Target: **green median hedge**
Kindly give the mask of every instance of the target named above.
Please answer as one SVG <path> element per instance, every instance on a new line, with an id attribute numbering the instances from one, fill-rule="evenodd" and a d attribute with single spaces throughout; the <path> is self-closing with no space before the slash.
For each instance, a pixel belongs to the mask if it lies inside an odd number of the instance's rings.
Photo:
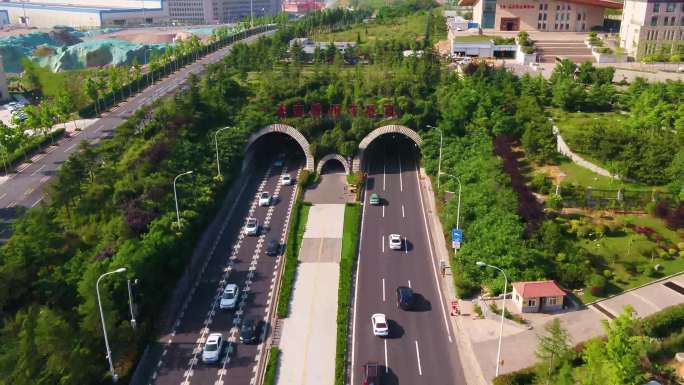
<path id="1" fill-rule="evenodd" d="M 359 241 L 361 214 L 361 205 L 357 203 L 347 203 L 345 209 L 339 279 L 338 298 L 337 321 L 336 352 L 335 365 L 335 385 L 345 385 L 345 369 L 346 357 L 348 349 L 348 331 L 352 274 L 354 264 L 356 260 Z"/>
<path id="2" fill-rule="evenodd" d="M 273 345 L 270 350 L 263 385 L 275 385 L 276 376 L 279 364 L 280 354 L 281 352 L 279 348 Z"/>
<path id="3" fill-rule="evenodd" d="M 65 130 L 64 128 L 59 128 L 47 135 L 36 136 L 28 138 L 21 147 L 15 150 L 8 155 L 7 162 L 8 167 L 13 168 L 16 164 L 18 162 L 26 157 L 28 159 L 33 151 L 59 138 L 64 134 Z"/>
<path id="4" fill-rule="evenodd" d="M 281 318 L 286 318 L 289 314 L 290 306 L 289 306 L 292 294 L 298 263 L 298 255 L 308 217 L 311 204 L 300 201 L 302 192 L 301 188 L 297 194 L 294 205 L 292 209 L 292 215 L 289 227 L 285 254 L 284 255 L 284 264 L 281 285 L 278 297 L 277 316 Z"/>

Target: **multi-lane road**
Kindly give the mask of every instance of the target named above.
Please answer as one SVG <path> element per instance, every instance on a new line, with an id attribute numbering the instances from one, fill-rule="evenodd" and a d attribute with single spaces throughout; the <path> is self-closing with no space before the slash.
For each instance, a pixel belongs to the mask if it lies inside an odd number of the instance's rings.
<path id="1" fill-rule="evenodd" d="M 229 53 L 233 46 L 227 46 L 212 53 L 182 68 L 113 108 L 89 126 L 83 131 L 74 132 L 69 137 L 65 136 L 44 152 L 34 156 L 31 162 L 20 166 L 15 173 L 8 175 L 7 179 L 0 185 L 0 221 L 4 222 L 4 226 L 0 226 L 0 238 L 7 238 L 10 230 L 8 224 L 17 214 L 17 208 L 21 207 L 26 208 L 34 207 L 42 201 L 44 189 L 50 178 L 56 174 L 59 168 L 78 147 L 80 143 L 86 140 L 96 142 L 104 137 L 111 136 L 114 130 L 136 111 L 162 97 L 176 91 L 187 79 L 192 74 L 199 74 L 204 71 L 206 65 L 215 63 Z M 251 36 L 241 42 L 248 42 L 271 32 Z"/>
<path id="2" fill-rule="evenodd" d="M 148 363 L 152 368 L 150 379 L 144 383 L 164 385 L 220 385 L 224 384 L 249 385 L 255 382 L 259 360 L 264 357 L 263 342 L 269 319 L 276 301 L 273 294 L 281 257 L 266 256 L 265 246 L 268 239 L 275 238 L 284 246 L 287 227 L 294 198 L 295 185 L 281 186 L 279 182 L 280 175 L 288 173 L 295 178 L 303 162 L 291 160 L 281 167 L 277 167 L 271 162 L 266 166 L 251 171 L 242 191 L 233 204 L 232 212 L 226 217 L 226 226 L 219 236 L 205 266 L 191 289 L 169 334 L 159 338 L 162 347 L 157 357 Z M 201 354 L 207 335 L 220 332 L 229 342 L 219 362 L 215 364 L 205 364 L 201 362 Z M 263 335 L 259 344 L 247 345 L 239 343 L 239 328 L 245 317 L 255 317 L 262 322 L 259 332 Z M 223 289 L 227 283 L 237 283 L 242 293 L 238 307 L 234 310 L 220 310 L 218 306 Z M 261 228 L 259 236 L 244 236 L 243 227 L 248 217 L 258 218 Z M 259 194 L 266 190 L 276 198 L 273 205 L 266 207 L 258 206 Z"/>
<path id="3" fill-rule="evenodd" d="M 426 216 L 419 187 L 417 149 L 403 138 L 386 135 L 379 138 L 368 151 L 366 169 L 368 173 L 362 224 L 353 321 L 351 384 L 363 384 L 363 365 L 369 362 L 379 363 L 383 374 L 383 384 L 410 384 L 451 385 L 466 384 L 459 359 L 453 331 L 438 280 L 438 271 L 428 231 Z M 396 289 L 399 285 L 409 287 L 418 295 L 419 301 L 416 310 L 407 311 L 397 308 Z M 389 338 L 381 338 L 373 335 L 370 318 L 373 313 L 384 313 L 387 317 L 390 330 Z M 399 233 L 404 240 L 402 250 L 390 250 L 387 237 L 393 233 Z M 380 196 L 382 205 L 370 206 L 368 197 L 374 192 Z"/>

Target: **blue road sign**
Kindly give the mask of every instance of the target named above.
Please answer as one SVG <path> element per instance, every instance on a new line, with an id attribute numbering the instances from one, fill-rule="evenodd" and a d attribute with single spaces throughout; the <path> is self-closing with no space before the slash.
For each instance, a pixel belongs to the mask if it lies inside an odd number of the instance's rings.
<path id="1" fill-rule="evenodd" d="M 461 229 L 452 228 L 452 242 L 462 242 L 463 238 L 463 234 Z"/>

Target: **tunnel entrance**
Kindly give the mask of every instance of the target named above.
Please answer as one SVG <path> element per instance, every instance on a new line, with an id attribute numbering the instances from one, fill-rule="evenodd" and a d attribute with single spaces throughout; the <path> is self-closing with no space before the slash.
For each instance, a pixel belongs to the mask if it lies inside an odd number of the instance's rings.
<path id="1" fill-rule="evenodd" d="M 306 155 L 297 141 L 289 135 L 279 132 L 270 132 L 259 137 L 246 148 L 246 153 L 243 168 L 244 170 L 252 168 L 260 169 L 265 168 L 279 160 L 294 167 L 298 167 L 305 164 Z"/>
<path id="2" fill-rule="evenodd" d="M 390 133 L 380 135 L 373 140 L 364 151 L 364 159 L 362 164 L 363 170 L 369 174 L 378 173 L 395 174 L 404 170 L 416 168 L 421 156 L 420 149 L 416 143 L 411 138 L 399 133 Z"/>
<path id="3" fill-rule="evenodd" d="M 417 150 L 422 143 L 422 140 L 417 132 L 405 126 L 399 125 L 386 125 L 378 128 L 372 131 L 362 139 L 359 145 L 359 151 L 357 156 L 353 162 L 353 172 L 365 170 L 366 166 L 365 161 L 367 150 L 372 145 L 380 138 L 389 135 L 390 139 L 395 140 L 400 137 L 413 143 Z M 383 138 L 381 142 L 386 144 L 387 138 Z M 404 150 L 408 149 L 405 145 Z"/>

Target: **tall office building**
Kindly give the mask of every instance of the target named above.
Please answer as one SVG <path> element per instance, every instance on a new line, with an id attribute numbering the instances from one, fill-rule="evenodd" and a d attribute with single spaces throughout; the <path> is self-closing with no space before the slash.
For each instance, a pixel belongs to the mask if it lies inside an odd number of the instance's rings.
<path id="1" fill-rule="evenodd" d="M 253 10 L 254 17 L 266 15 L 274 15 L 281 11 L 281 0 L 218 0 L 220 3 L 220 20 L 223 22 L 230 22 L 239 21 L 250 17 L 251 10 Z"/>
<path id="2" fill-rule="evenodd" d="M 645 0 L 625 0 L 620 35 L 620 44 L 630 56 L 638 58 L 655 53 L 669 54 L 678 52 L 684 44 L 684 1 L 678 0 L 663 1 Z"/>
<path id="3" fill-rule="evenodd" d="M 169 19 L 173 22 L 192 24 L 209 24 L 216 23 L 220 21 L 216 15 L 217 9 L 218 11 L 217 0 L 168 0 Z"/>

